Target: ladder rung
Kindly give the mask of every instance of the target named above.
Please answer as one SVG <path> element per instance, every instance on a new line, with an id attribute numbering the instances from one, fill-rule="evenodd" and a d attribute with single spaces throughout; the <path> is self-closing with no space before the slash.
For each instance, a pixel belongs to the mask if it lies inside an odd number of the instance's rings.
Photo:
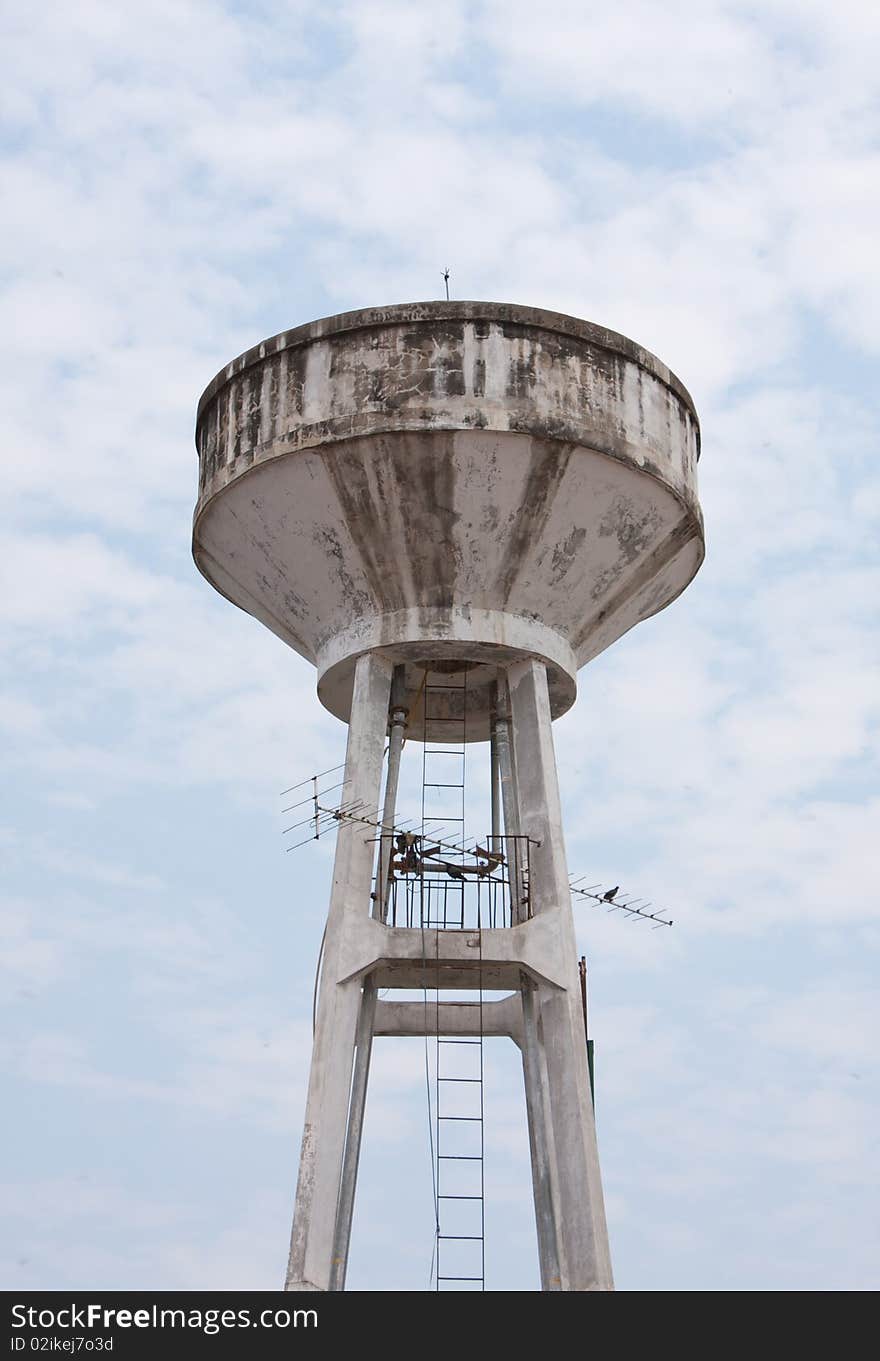
<path id="1" fill-rule="evenodd" d="M 425 723 L 443 725 L 447 730 L 456 723 L 462 731 L 452 744 L 437 748 L 424 747 L 425 762 L 422 773 L 423 797 L 423 819 L 427 800 L 442 806 L 443 796 L 430 799 L 431 791 L 447 790 L 460 792 L 462 812 L 461 816 L 443 812 L 441 820 L 445 826 L 460 825 L 464 839 L 466 774 L 467 768 L 465 741 L 467 734 L 467 680 L 462 684 L 430 683 L 425 675 L 423 714 Z M 442 872 L 443 866 L 424 863 L 421 868 L 422 898 L 420 913 L 422 926 L 439 931 L 476 929 L 465 925 L 465 882 L 461 874 L 450 884 Z M 485 1234 L 441 1234 L 438 1216 L 437 1231 L 437 1289 L 442 1284 L 474 1284 L 485 1290 Z M 480 1242 L 483 1257 L 481 1274 L 440 1274 L 440 1242 Z M 472 1155 L 444 1154 L 440 1151 L 440 1122 L 478 1123 L 484 1129 L 483 1111 L 479 1116 L 444 1115 L 437 1109 L 435 1115 L 437 1123 L 437 1176 L 439 1181 L 440 1161 L 469 1161 L 484 1164 L 483 1133 L 480 1137 L 481 1153 Z M 430 779 L 427 757 L 451 756 L 461 760 L 461 779 L 456 781 Z M 445 692 L 458 691 L 462 696 L 462 712 L 457 715 L 433 712 L 431 708 L 432 691 Z M 439 1083 L 476 1084 L 483 1086 L 482 1061 L 481 1056 L 479 1077 L 456 1077 L 435 1073 L 437 1108 L 440 1104 Z M 484 1199 L 481 1170 L 481 1191 L 477 1196 L 439 1192 L 439 1185 L 435 1187 L 438 1201 L 457 1201 L 478 1203 L 483 1207 Z M 439 1069 L 439 1044 L 462 1044 L 479 1045 L 482 1049 L 483 1037 L 481 1033 L 475 1037 L 441 1039 L 437 1035 Z M 430 917 L 431 893 L 443 884 L 443 896 L 434 900 L 436 912 L 443 911 L 443 919 Z M 462 846 L 460 852 L 463 862 L 470 853 Z M 455 921 L 457 898 L 460 920 Z M 449 900 L 450 888 L 459 890 Z M 479 1003 L 482 1029 L 482 995 Z M 455 774 L 455 770 L 443 772 L 438 768 L 437 773 Z M 425 959 L 425 966 L 429 969 L 431 961 Z M 430 836 L 426 834 L 425 843 L 430 843 Z M 455 860 L 455 853 L 449 853 L 449 858 Z M 439 1018 L 439 991 L 437 1000 Z M 477 931 L 482 927 L 478 920 Z"/>

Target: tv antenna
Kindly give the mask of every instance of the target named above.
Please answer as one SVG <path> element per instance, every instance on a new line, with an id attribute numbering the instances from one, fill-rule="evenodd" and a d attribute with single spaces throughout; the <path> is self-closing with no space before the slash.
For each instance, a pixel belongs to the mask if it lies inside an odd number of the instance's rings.
<path id="1" fill-rule="evenodd" d="M 414 839 L 420 844 L 422 856 L 435 856 L 442 852 L 458 855 L 473 853 L 489 858 L 486 868 L 491 874 L 493 855 L 482 850 L 473 837 L 463 844 L 440 838 L 445 828 L 440 818 L 422 824 L 420 819 L 395 820 L 393 825 L 385 823 L 359 801 L 346 799 L 343 792 L 349 780 L 343 779 L 324 786 L 323 781 L 344 769 L 344 763 L 311 776 L 282 791 L 282 798 L 311 786 L 306 795 L 282 809 L 283 813 L 295 812 L 310 805 L 312 810 L 281 831 L 283 836 L 309 827 L 308 834 L 285 848 L 288 853 L 336 832 L 343 822 L 357 823 L 383 836 L 412 835 L 412 828 L 418 824 L 421 833 Z M 618 885 L 607 890 L 601 883 L 583 886 L 581 877 L 570 882 L 570 893 L 591 901 L 609 913 L 620 911 L 629 919 L 650 921 L 653 930 L 674 925 L 663 908 L 655 908 L 652 901 L 634 897 Z M 329 794 L 335 794 L 335 800 L 326 799 Z"/>
<path id="2" fill-rule="evenodd" d="M 663 926 L 672 927 L 673 919 L 663 915 L 667 909 L 657 908 L 649 912 L 653 905 L 651 901 L 633 897 L 626 891 L 621 895 L 620 885 L 607 890 L 599 883 L 584 887 L 580 883 L 581 878 L 570 883 L 571 893 L 593 901 L 597 905 L 605 908 L 609 913 L 620 910 L 630 919 L 651 921 L 653 930 Z"/>

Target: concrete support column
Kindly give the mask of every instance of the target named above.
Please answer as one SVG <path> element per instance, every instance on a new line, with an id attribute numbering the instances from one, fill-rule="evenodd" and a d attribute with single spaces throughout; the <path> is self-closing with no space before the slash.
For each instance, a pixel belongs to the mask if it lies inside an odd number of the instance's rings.
<path id="1" fill-rule="evenodd" d="M 359 979 L 339 983 L 341 947 L 347 932 L 369 913 L 375 843 L 369 827 L 342 820 L 338 832 L 304 1128 L 286 1286 L 287 1290 L 329 1290 L 332 1286 L 334 1241 L 350 1102 L 353 1061 L 363 997 Z M 346 758 L 346 799 L 368 811 L 378 809 L 392 670 L 389 662 L 372 653 L 357 659 Z"/>
<path id="2" fill-rule="evenodd" d="M 336 1218 L 330 1288 L 334 1291 L 344 1291 L 368 1085 L 377 1000 L 376 986 L 370 976 L 364 979 L 361 1005 L 356 1037 L 356 1050 L 343 1165 Z M 397 666 L 393 674 L 391 688 L 391 719 L 374 907 L 383 923 L 387 918 L 393 845 L 392 841 L 399 783 L 400 767 L 407 712 L 396 700 L 403 686 L 403 667 Z"/>
<path id="3" fill-rule="evenodd" d="M 558 1179 L 549 1092 L 549 1080 L 545 1053 L 538 1023 L 536 995 L 530 979 L 523 975 L 521 986 L 522 1024 L 522 1059 L 529 1135 L 533 1189 L 542 1291 L 560 1291 L 563 1287 L 563 1271 L 560 1253 L 561 1243 L 557 1225 L 561 1222 L 561 1208 L 558 1197 Z"/>
<path id="4" fill-rule="evenodd" d="M 343 1164 L 336 1215 L 330 1282 L 330 1291 L 342 1291 L 345 1287 L 356 1188 L 370 1068 L 377 999 L 377 990 L 370 977 L 364 980 L 356 1037 L 356 1049 Z"/>
<path id="5" fill-rule="evenodd" d="M 574 929 L 564 845 L 546 673 L 542 663 L 530 660 L 514 664 L 508 671 L 513 743 L 516 756 L 517 800 L 522 832 L 538 843 L 531 848 L 530 896 L 533 914 L 555 913 L 564 987 L 541 985 L 536 995 L 540 1032 L 546 1057 L 550 1111 L 558 1177 L 558 1197 L 564 1211 L 558 1225 L 563 1290 L 612 1290 L 613 1283 L 588 1071 Z"/>
<path id="6" fill-rule="evenodd" d="M 560 1242 L 557 1227 L 561 1216 L 546 1059 L 539 1027 L 539 1012 L 531 980 L 523 973 L 521 980 L 522 1029 L 522 1056 L 540 1270 L 543 1290 L 560 1290 L 562 1277 Z M 510 705 L 506 679 L 502 677 L 497 684 L 493 737 L 503 799 L 505 834 L 510 838 L 522 836 L 516 769 L 515 750 L 510 733 Z M 509 839 L 506 844 L 512 908 L 512 922 L 524 920 L 524 888 L 519 843 Z"/>

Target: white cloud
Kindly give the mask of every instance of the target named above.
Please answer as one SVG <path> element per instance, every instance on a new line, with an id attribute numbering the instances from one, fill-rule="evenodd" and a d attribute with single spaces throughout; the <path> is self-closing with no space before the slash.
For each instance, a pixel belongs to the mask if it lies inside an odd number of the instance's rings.
<path id="1" fill-rule="evenodd" d="M 2 373 L 7 511 L 0 610 L 8 645 L 0 720 L 9 739 L 10 896 L 0 952 L 25 1028 L 12 1046 L 14 1079 L 43 1101 L 151 1111 L 153 1128 L 186 1119 L 231 1159 L 236 1134 L 284 1168 L 262 1192 L 281 1255 L 309 1045 L 310 973 L 326 888 L 326 850 L 313 864 L 262 851 L 277 789 L 341 759 L 345 730 L 320 712 L 309 666 L 208 590 L 189 561 L 195 399 L 219 365 L 266 334 L 336 308 L 438 294 L 449 262 L 454 296 L 493 296 L 581 314 L 631 334 L 680 371 L 704 418 L 702 481 L 710 556 L 687 595 L 584 672 L 578 709 L 557 728 L 573 864 L 669 905 L 677 927 L 661 934 L 579 906 L 579 936 L 591 959 L 610 1203 L 626 1280 L 648 1283 L 666 1267 L 642 1259 L 643 1239 L 686 1280 L 754 1280 L 756 1224 L 769 1225 L 764 1271 L 797 1284 L 822 1274 L 801 1240 L 823 1216 L 859 1280 L 869 1235 L 845 1198 L 872 1175 L 872 1009 L 862 959 L 876 945 L 878 682 L 874 361 L 878 304 L 875 13 L 861 3 L 641 3 L 592 12 L 572 3 L 447 5 L 441 14 L 393 0 L 330 7 L 164 3 L 137 17 L 106 0 L 13 13 L 6 18 L 4 256 L 18 267 L 3 283 Z M 156 1242 L 129 1248 L 124 1281 L 110 1249 L 119 1221 L 149 1210 L 135 1173 L 71 1204 L 101 1241 L 89 1258 L 94 1281 L 276 1284 L 257 1215 L 235 1211 L 225 1233 L 199 1220 L 180 1185 L 156 1209 Z M 404 1157 L 424 1135 L 418 1053 L 377 1047 L 372 1132 Z M 515 1091 L 497 1106 L 498 1202 L 525 1194 Z M 42 1219 L 41 1284 L 67 1281 L 47 1208 L 60 1187 L 39 1169 L 27 1181 Z M 362 1226 L 362 1259 L 424 1244 L 399 1206 L 388 1225 Z M 170 1178 L 174 1160 L 139 1132 L 131 1147 Z M 362 1203 L 380 1207 L 378 1157 Z M 647 1232 L 640 1199 L 665 1208 Z M 115 1029 L 131 1051 L 125 1067 L 110 1043 Z"/>
<path id="2" fill-rule="evenodd" d="M 774 60 L 772 36 L 755 23 L 744 22 L 734 6 L 678 0 L 660 12 L 646 0 L 587 14 L 575 0 L 554 0 L 538 9 L 521 0 L 513 4 L 491 0 L 483 6 L 488 39 L 505 63 L 505 74 L 512 88 L 570 104 L 627 106 L 642 114 L 659 116 L 700 129 L 705 121 L 730 124 L 763 102 L 762 96 L 772 82 L 787 83 L 788 71 Z"/>

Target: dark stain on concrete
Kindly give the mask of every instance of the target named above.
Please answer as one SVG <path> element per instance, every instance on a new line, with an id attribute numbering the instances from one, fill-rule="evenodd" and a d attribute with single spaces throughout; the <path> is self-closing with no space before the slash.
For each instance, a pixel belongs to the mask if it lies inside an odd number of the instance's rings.
<path id="1" fill-rule="evenodd" d="M 304 395 L 308 352 L 304 347 L 285 352 L 287 356 L 284 378 L 288 398 L 287 415 L 288 422 L 294 415 L 301 418 L 304 410 Z M 279 419 L 281 414 L 279 410 Z"/>
<path id="2" fill-rule="evenodd" d="M 432 607 L 452 604 L 460 553 L 453 533 L 459 517 L 454 508 L 455 485 L 452 456 L 454 435 L 440 432 L 427 449 L 421 441 L 393 435 L 375 441 L 372 448 L 362 448 L 355 442 L 338 444 L 320 452 L 334 488 L 375 600 L 388 612 L 419 603 Z M 368 456 L 375 479 L 372 486 L 364 456 Z M 402 561 L 406 562 L 410 578 L 401 573 Z"/>
<path id="3" fill-rule="evenodd" d="M 506 389 L 508 398 L 524 403 L 532 400 L 533 390 L 537 381 L 535 349 L 528 339 L 520 339 L 518 345 L 510 356 Z"/>
<path id="4" fill-rule="evenodd" d="M 461 350 L 457 350 L 437 356 L 434 367 L 434 390 L 436 396 L 444 396 L 455 397 L 464 396 L 465 390 L 464 373 L 461 360 Z"/>
<path id="5" fill-rule="evenodd" d="M 570 641 L 576 653 L 584 646 L 599 624 L 608 619 L 614 620 L 641 591 L 652 584 L 655 603 L 665 602 L 670 595 L 666 570 L 695 534 L 695 525 L 689 516 L 684 516 L 662 540 L 643 558 L 611 597 L 604 601 L 600 610 L 586 618 Z"/>
<path id="6" fill-rule="evenodd" d="M 584 527 L 574 527 L 562 541 L 553 546 L 551 559 L 550 580 L 550 586 L 557 587 L 570 570 L 585 539 L 587 531 Z"/>
<path id="7" fill-rule="evenodd" d="M 230 390 L 226 389 L 218 399 L 218 439 L 217 462 L 218 469 L 225 463 L 228 438 L 230 408 L 232 399 Z"/>
<path id="8" fill-rule="evenodd" d="M 430 608 L 451 606 L 455 598 L 455 584 L 461 564 L 461 552 L 456 533 L 459 517 L 455 505 L 454 433 L 440 432 L 428 448 L 420 439 L 390 438 L 385 441 L 392 452 L 396 477 L 407 490 L 403 530 L 412 573 L 412 586 L 416 596 L 410 603 L 421 603 Z"/>
<path id="9" fill-rule="evenodd" d="M 346 565 L 346 553 L 333 526 L 316 525 L 312 533 L 312 540 L 328 560 L 328 574 L 335 578 L 343 598 L 347 601 L 355 614 L 368 612 L 373 604 L 369 596 L 355 581 Z M 331 630 L 319 625 L 317 647 L 320 648 L 331 634 Z"/>
<path id="10" fill-rule="evenodd" d="M 533 439 L 531 443 L 531 458 L 521 503 L 514 515 L 496 584 L 505 600 L 509 600 L 514 586 L 526 566 L 529 550 L 541 536 L 551 512 L 554 500 L 567 470 L 574 447 L 560 442 Z"/>
<path id="11" fill-rule="evenodd" d="M 262 405 L 261 396 L 263 370 L 256 368 L 247 372 L 246 379 L 247 396 L 246 403 L 246 413 L 247 429 L 246 434 L 249 463 L 253 458 L 253 452 L 260 442 L 261 412 Z"/>
<path id="12" fill-rule="evenodd" d="M 384 528 L 369 482 L 362 452 L 356 444 L 337 443 L 320 450 L 324 465 L 337 497 L 375 603 L 389 597 L 389 608 L 402 608 L 402 598 L 398 573 L 389 580 L 389 564 L 384 547 L 386 534 L 378 532 Z"/>
<path id="13" fill-rule="evenodd" d="M 231 391 L 233 395 L 232 411 L 230 417 L 233 435 L 231 457 L 233 462 L 237 459 L 241 451 L 242 443 L 242 428 L 243 394 L 241 382 L 232 385 Z"/>
<path id="14" fill-rule="evenodd" d="M 655 506 L 637 506 L 627 497 L 618 494 L 600 521 L 597 532 L 600 538 L 616 537 L 621 558 L 625 564 L 630 565 L 643 556 L 650 548 L 661 522 L 661 515 Z"/>
<path id="15" fill-rule="evenodd" d="M 279 413 L 280 370 L 281 364 L 280 359 L 277 355 L 268 360 L 269 374 L 268 393 L 267 397 L 268 407 L 268 426 L 273 438 L 278 436 Z"/>

